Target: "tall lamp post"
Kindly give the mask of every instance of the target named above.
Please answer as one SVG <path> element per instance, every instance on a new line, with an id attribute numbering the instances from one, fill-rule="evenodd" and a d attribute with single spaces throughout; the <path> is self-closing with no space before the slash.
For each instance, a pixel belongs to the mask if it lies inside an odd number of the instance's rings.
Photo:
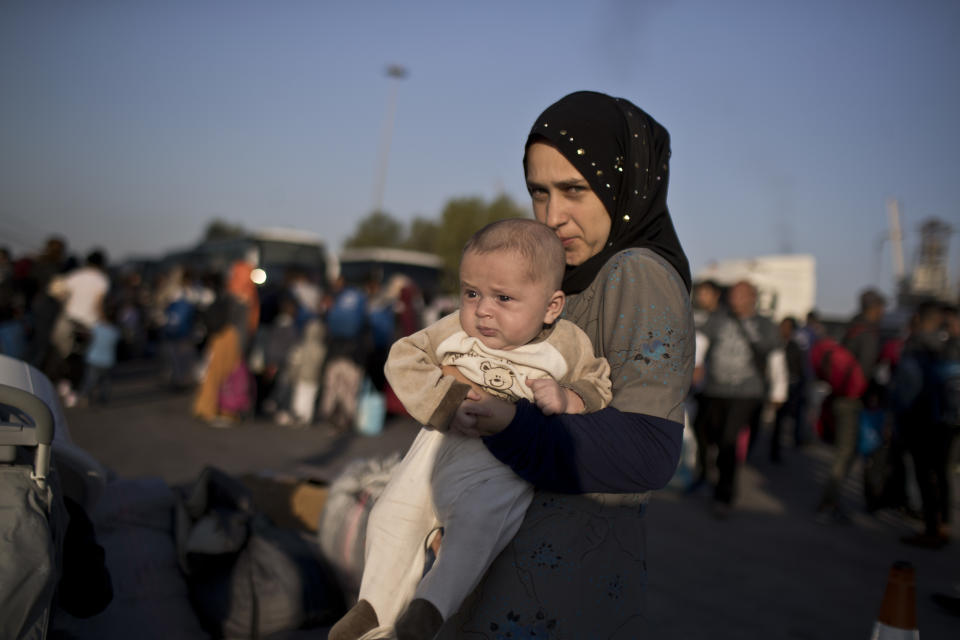
<path id="1" fill-rule="evenodd" d="M 379 166 L 377 179 L 375 184 L 374 193 L 373 212 L 382 212 L 384 190 L 389 159 L 389 155 L 398 93 L 399 81 L 408 75 L 407 69 L 400 65 L 394 64 L 387 67 L 385 75 L 395 80 L 392 84 L 388 106 L 387 116 L 384 127 L 379 158 Z"/>

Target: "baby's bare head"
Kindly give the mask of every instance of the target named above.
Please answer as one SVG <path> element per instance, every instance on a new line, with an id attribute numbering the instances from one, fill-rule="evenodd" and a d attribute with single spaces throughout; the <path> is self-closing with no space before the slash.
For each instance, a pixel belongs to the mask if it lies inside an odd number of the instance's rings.
<path id="1" fill-rule="evenodd" d="M 518 264 L 518 269 L 523 269 L 525 277 L 533 281 L 541 282 L 552 290 L 560 290 L 566 265 L 565 253 L 561 241 L 549 227 L 535 220 L 518 218 L 502 220 L 488 224 L 473 235 L 464 246 L 463 255 L 472 252 L 483 254 L 499 252 L 509 252 L 520 258 L 523 264 Z"/>

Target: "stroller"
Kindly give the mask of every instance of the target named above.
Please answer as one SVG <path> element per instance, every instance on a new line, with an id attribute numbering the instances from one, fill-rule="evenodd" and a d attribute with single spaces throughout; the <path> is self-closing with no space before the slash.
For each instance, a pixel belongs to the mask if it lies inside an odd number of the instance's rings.
<path id="1" fill-rule="evenodd" d="M 51 468 L 51 460 L 55 418 L 49 403 L 56 398 L 50 382 L 36 370 L 21 361 L 0 355 L 0 515 L 0 638 L 45 638 L 48 632 L 55 593 L 61 575 L 63 542 L 69 519 L 63 500 L 58 478 Z M 39 396 L 48 396 L 46 402 Z"/>

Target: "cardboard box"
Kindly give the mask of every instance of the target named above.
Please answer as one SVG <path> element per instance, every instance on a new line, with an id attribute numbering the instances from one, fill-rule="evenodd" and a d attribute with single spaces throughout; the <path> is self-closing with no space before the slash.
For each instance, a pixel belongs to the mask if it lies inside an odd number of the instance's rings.
<path id="1" fill-rule="evenodd" d="M 268 516 L 278 526 L 299 529 L 316 533 L 319 523 L 319 519 L 328 495 L 329 488 L 326 484 L 310 479 L 305 479 L 292 476 L 281 476 L 270 474 L 249 474 L 240 478 L 244 485 L 251 491 L 255 508 Z"/>

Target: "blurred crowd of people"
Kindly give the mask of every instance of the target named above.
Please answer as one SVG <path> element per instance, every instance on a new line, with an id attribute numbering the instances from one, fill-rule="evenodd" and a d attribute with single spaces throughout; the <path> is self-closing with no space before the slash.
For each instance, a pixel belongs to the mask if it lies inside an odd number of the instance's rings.
<path id="1" fill-rule="evenodd" d="M 699 281 L 693 289 L 698 356 L 689 406 L 695 440 L 695 463 L 687 489 L 691 494 L 711 486 L 715 516 L 726 518 L 734 501 L 737 469 L 752 455 L 762 426 L 770 433 L 768 456 L 772 464 L 782 463 L 786 446 L 801 448 L 817 439 L 833 444 L 833 458 L 815 514 L 823 522 L 846 522 L 852 508 L 843 501 L 841 488 L 858 459 L 862 459 L 865 510 L 870 512 L 891 507 L 917 516 L 924 521 L 924 532 L 902 538 L 903 543 L 938 549 L 950 540 L 952 474 L 956 468 L 960 426 L 960 317 L 956 306 L 930 300 L 919 302 L 905 320 L 898 322 L 881 293 L 869 288 L 860 295 L 858 313 L 847 322 L 826 324 L 813 311 L 802 320 L 786 316 L 777 325 L 757 312 L 757 288 L 747 280 L 725 287 L 713 281 Z M 919 504 L 910 494 L 919 493 Z"/>
<path id="2" fill-rule="evenodd" d="M 114 366 L 121 337 L 121 295 L 110 296 L 111 284 L 107 272 L 107 255 L 101 250 L 93 250 L 82 259 L 67 253 L 66 241 L 55 236 L 47 241 L 42 251 L 35 255 L 15 257 L 6 249 L 0 249 L 0 353 L 30 362 L 55 382 L 67 406 L 93 399 L 105 400 L 109 394 L 109 370 Z"/>
<path id="3" fill-rule="evenodd" d="M 52 236 L 38 254 L 15 256 L 0 247 L 0 352 L 35 365 L 55 383 L 66 406 L 109 402 L 111 371 L 118 360 L 148 358 L 162 362 L 162 381 L 169 389 L 193 393 L 192 414 L 211 426 L 224 427 L 250 416 L 266 417 L 286 426 L 308 426 L 321 421 L 343 431 L 354 424 L 363 389 L 380 396 L 384 410 L 403 411 L 392 398 L 382 372 L 391 342 L 424 326 L 424 299 L 413 280 L 397 273 L 384 282 L 381 273 L 371 273 L 364 283 L 346 283 L 342 277 L 330 284 L 314 280 L 305 270 L 287 269 L 280 286 L 258 287 L 253 280 L 254 265 L 241 260 L 233 263 L 225 274 L 217 271 L 198 272 L 179 264 L 149 276 L 138 269 L 111 268 L 103 251 L 95 249 L 82 259 L 70 254 L 64 239 Z"/>
<path id="4" fill-rule="evenodd" d="M 178 264 L 149 277 L 140 270 L 110 267 L 105 252 L 96 249 L 82 258 L 70 254 L 63 238 L 51 237 L 37 254 L 17 256 L 0 247 L 0 353 L 28 361 L 54 381 L 66 406 L 109 402 L 111 371 L 119 359 L 153 358 L 162 362 L 162 381 L 171 389 L 193 393 L 192 413 L 208 425 L 227 428 L 246 416 L 266 417 L 281 425 L 302 427 L 321 423 L 339 431 L 357 427 L 359 407 L 367 394 L 379 394 L 381 411 L 403 412 L 384 379 L 383 368 L 391 343 L 422 328 L 433 319 L 415 282 L 399 273 L 386 280 L 372 272 L 364 283 L 317 282 L 304 271 L 289 269 L 279 287 L 259 288 L 252 279 L 254 265 L 238 260 L 226 272 L 197 272 Z M 693 460 L 688 493 L 710 487 L 714 514 L 725 519 L 735 504 L 738 468 L 754 454 L 762 432 L 769 432 L 768 460 L 780 464 L 789 446 L 800 448 L 817 439 L 833 444 L 833 460 L 815 512 L 824 521 L 841 522 L 850 518 L 840 490 L 858 459 L 862 460 L 865 509 L 893 508 L 914 514 L 924 522 L 923 533 L 903 538 L 906 543 L 938 549 L 950 539 L 951 473 L 956 468 L 960 426 L 960 323 L 956 306 L 920 301 L 907 321 L 896 322 L 883 295 L 872 289 L 861 293 L 859 312 L 846 323 L 823 323 L 814 311 L 802 320 L 788 316 L 776 323 L 758 311 L 758 291 L 748 280 L 726 286 L 702 280 L 694 285 L 697 361 L 688 409 L 692 435 L 685 458 Z"/>

